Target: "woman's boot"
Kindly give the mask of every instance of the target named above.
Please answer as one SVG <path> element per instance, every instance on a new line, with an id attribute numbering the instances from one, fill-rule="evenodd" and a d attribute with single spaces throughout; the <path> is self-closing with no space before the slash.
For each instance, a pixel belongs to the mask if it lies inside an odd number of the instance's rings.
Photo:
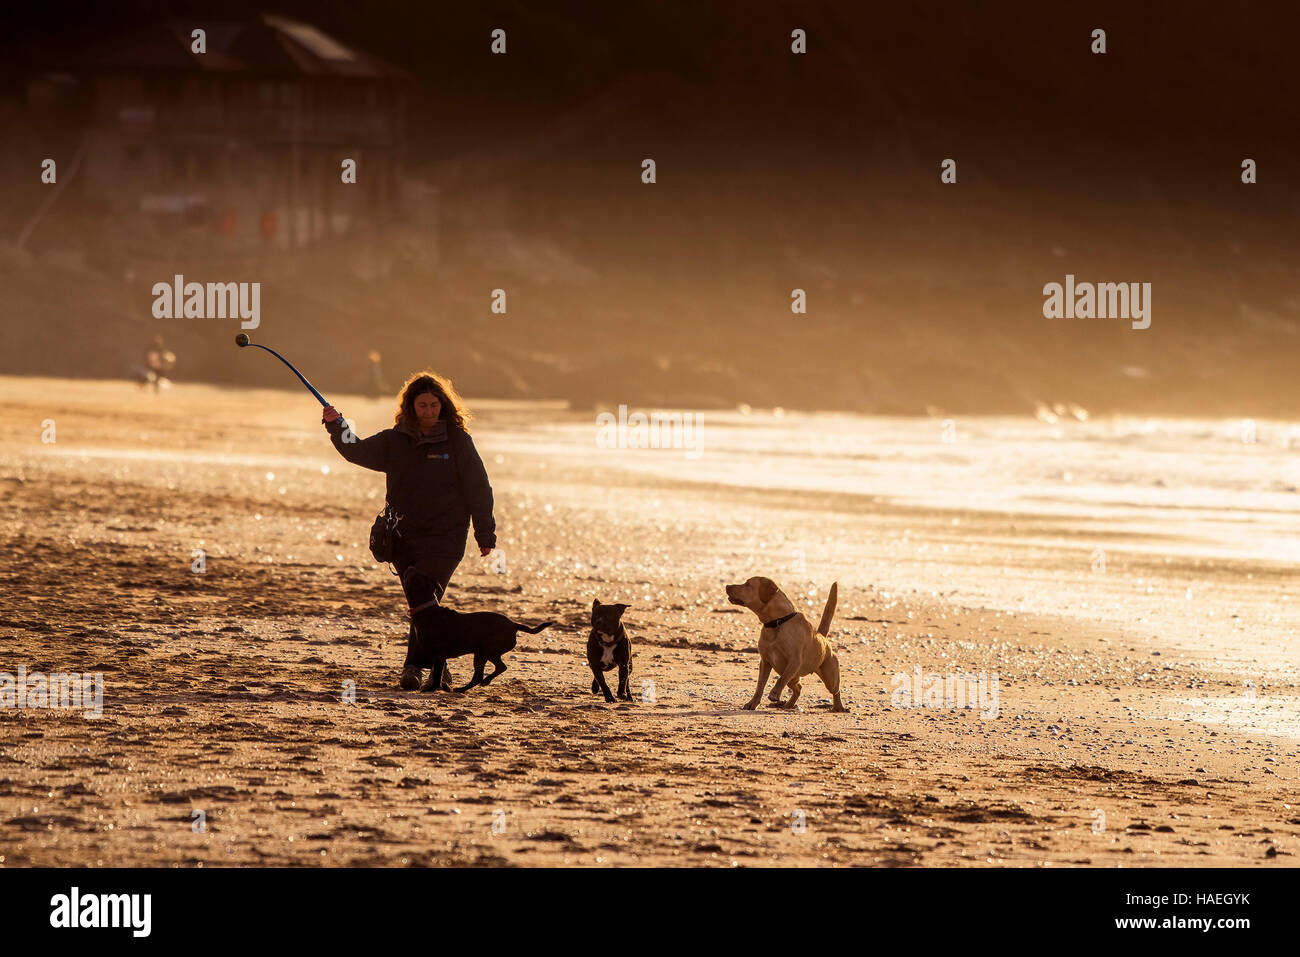
<path id="1" fill-rule="evenodd" d="M 417 690 L 421 685 L 422 669 L 413 665 L 415 630 L 412 622 L 408 635 L 408 647 L 399 685 L 402 690 Z"/>
<path id="2" fill-rule="evenodd" d="M 423 691 L 432 690 L 427 686 L 433 675 L 422 682 L 423 669 L 413 664 L 415 656 L 415 630 L 412 622 L 408 636 L 408 649 L 399 684 L 403 690 L 414 690 L 419 689 Z M 452 682 L 449 665 L 444 663 L 442 689 L 448 691 L 452 690 Z"/>

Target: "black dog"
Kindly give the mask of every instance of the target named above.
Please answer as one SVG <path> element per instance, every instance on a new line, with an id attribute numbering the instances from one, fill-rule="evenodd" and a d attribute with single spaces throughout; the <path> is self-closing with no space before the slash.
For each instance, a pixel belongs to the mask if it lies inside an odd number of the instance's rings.
<path id="1" fill-rule="evenodd" d="M 607 685 L 604 672 L 612 670 L 616 665 L 619 669 L 618 698 L 629 702 L 633 700 L 629 687 L 632 659 L 630 640 L 622 623 L 621 616 L 629 606 L 621 603 L 604 605 L 598 599 L 593 602 L 591 617 L 592 628 L 587 645 L 588 662 L 594 676 L 591 688 L 593 694 L 603 692 L 606 702 L 612 703 L 616 700 Z"/>
<path id="2" fill-rule="evenodd" d="M 531 627 L 514 622 L 504 615 L 490 612 L 460 613 L 437 604 L 416 612 L 413 616 L 415 635 L 413 665 L 432 668 L 430 677 L 421 687 L 421 691 L 437 691 L 441 687 L 447 660 L 467 654 L 474 655 L 475 674 L 469 683 L 455 690 L 462 693 L 479 684 L 487 684 L 506 669 L 502 656 L 516 647 L 516 635 L 521 631 L 534 635 L 555 623 L 550 621 Z M 487 661 L 494 663 L 494 671 L 484 676 Z"/>

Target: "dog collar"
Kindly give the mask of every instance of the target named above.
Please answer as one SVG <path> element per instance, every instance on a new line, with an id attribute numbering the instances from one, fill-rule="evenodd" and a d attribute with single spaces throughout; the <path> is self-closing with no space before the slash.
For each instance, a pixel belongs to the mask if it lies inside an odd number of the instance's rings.
<path id="1" fill-rule="evenodd" d="M 426 602 L 418 606 L 409 609 L 408 613 L 408 617 L 412 617 L 414 614 L 439 604 L 438 600 L 434 599 Z"/>
<path id="2" fill-rule="evenodd" d="M 799 613 L 793 612 L 777 619 L 763 624 L 763 628 L 776 628 L 795 617 Z"/>

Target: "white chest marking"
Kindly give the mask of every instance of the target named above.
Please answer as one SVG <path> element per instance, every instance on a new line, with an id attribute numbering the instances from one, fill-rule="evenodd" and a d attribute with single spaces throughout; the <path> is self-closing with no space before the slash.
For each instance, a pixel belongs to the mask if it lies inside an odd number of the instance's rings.
<path id="1" fill-rule="evenodd" d="M 601 662 L 602 666 L 612 666 L 614 662 L 614 648 L 618 642 L 616 637 L 603 632 L 597 631 L 597 635 L 602 646 L 602 657 Z"/>

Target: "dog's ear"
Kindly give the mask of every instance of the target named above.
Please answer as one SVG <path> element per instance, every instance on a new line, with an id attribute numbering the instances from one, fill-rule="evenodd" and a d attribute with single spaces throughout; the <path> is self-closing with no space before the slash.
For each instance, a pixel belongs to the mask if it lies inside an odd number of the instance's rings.
<path id="1" fill-rule="evenodd" d="M 758 596 L 760 604 L 765 604 L 772 599 L 778 590 L 776 584 L 769 578 L 763 577 L 758 579 Z"/>
<path id="2" fill-rule="evenodd" d="M 594 599 L 593 601 L 592 610 L 593 614 L 600 606 L 599 599 Z"/>
<path id="3" fill-rule="evenodd" d="M 612 606 L 617 609 L 617 613 L 620 617 L 630 606 L 623 603 L 619 603 Z"/>

